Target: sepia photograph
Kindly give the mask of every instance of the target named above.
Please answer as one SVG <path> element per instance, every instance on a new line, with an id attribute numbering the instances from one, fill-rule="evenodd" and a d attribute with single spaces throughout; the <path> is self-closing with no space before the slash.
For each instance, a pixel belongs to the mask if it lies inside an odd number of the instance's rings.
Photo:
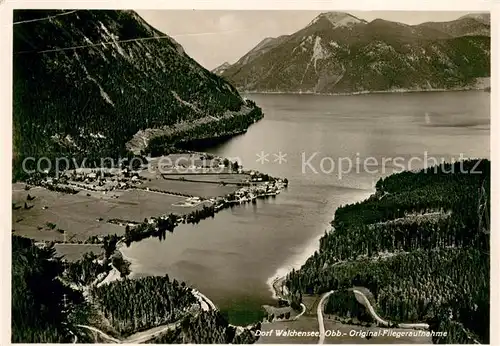
<path id="1" fill-rule="evenodd" d="M 11 249 L 9 338 L 11 343 L 304 344 L 490 344 L 490 233 L 491 139 L 492 12 L 472 10 L 374 10 L 94 9 L 74 8 L 64 3 L 65 9 L 14 8 L 11 12 L 11 79 L 3 82 L 12 90 L 12 134 L 10 200 L 11 231 L 5 229 Z"/>

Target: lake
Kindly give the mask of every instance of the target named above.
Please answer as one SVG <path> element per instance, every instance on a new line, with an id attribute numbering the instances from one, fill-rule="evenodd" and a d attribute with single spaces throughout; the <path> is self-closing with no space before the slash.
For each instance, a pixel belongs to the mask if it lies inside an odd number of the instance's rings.
<path id="1" fill-rule="evenodd" d="M 293 267 L 298 268 L 318 247 L 318 240 L 327 229 L 337 207 L 364 199 L 374 192 L 374 185 L 379 178 L 405 168 L 416 169 L 423 167 L 425 163 L 463 157 L 490 157 L 490 94 L 482 91 L 438 92 L 344 96 L 265 94 L 244 95 L 262 107 L 265 118 L 250 127 L 247 132 L 215 147 L 204 150 L 221 156 L 238 158 L 246 169 L 256 169 L 274 176 L 285 177 L 290 181 L 289 188 L 276 197 L 222 211 L 213 219 L 203 220 L 197 225 L 181 225 L 163 241 L 153 238 L 136 243 L 122 251 L 132 262 L 133 275 L 168 275 L 196 287 L 213 300 L 222 310 L 227 312 L 232 323 L 243 324 L 255 321 L 261 314 L 261 305 L 274 303 L 269 283 L 274 276 L 286 274 Z"/>

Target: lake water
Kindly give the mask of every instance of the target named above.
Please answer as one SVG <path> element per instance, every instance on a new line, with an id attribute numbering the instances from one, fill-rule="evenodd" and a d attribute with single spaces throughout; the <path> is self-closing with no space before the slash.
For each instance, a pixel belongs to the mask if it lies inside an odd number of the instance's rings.
<path id="1" fill-rule="evenodd" d="M 259 318 L 261 304 L 274 303 L 269 283 L 272 278 L 302 264 L 318 248 L 318 239 L 327 229 L 337 207 L 366 198 L 374 191 L 374 184 L 381 177 L 405 167 L 413 169 L 423 167 L 423 158 L 447 159 L 465 157 L 489 157 L 490 123 L 489 92 L 468 92 L 382 94 L 342 96 L 258 94 L 246 95 L 263 108 L 265 118 L 250 127 L 246 134 L 234 138 L 225 143 L 205 150 L 221 156 L 239 158 L 246 169 L 253 169 L 289 179 L 290 187 L 275 198 L 237 207 L 218 213 L 214 219 L 205 220 L 196 225 L 181 225 L 162 242 L 155 238 L 144 240 L 124 250 L 124 254 L 132 260 L 134 275 L 169 275 L 196 287 L 209 297 L 224 311 L 228 311 L 231 322 L 244 324 Z M 268 154 L 262 162 L 256 161 L 262 153 Z M 278 161 L 279 152 L 284 160 Z"/>

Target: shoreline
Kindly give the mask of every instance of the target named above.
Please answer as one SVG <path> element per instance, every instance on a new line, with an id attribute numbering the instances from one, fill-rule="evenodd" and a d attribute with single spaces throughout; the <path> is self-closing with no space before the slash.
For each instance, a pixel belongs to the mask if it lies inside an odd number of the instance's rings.
<path id="1" fill-rule="evenodd" d="M 257 106 L 251 100 L 247 100 L 242 97 L 243 103 L 239 111 L 229 111 L 218 117 L 206 116 L 195 121 L 183 121 L 170 126 L 166 125 L 159 128 L 147 128 L 136 132 L 125 144 L 125 148 L 135 154 L 140 154 L 142 150 L 146 151 L 150 150 L 151 141 L 157 138 L 166 138 L 180 135 L 187 132 L 202 128 L 208 124 L 216 123 L 217 124 L 236 117 L 249 118 L 253 120 L 242 127 L 226 130 L 221 133 L 211 132 L 206 132 L 194 138 L 187 137 L 181 140 L 174 141 L 171 144 L 172 148 L 183 149 L 183 146 L 187 146 L 191 143 L 209 141 L 207 142 L 223 141 L 244 133 L 246 132 L 251 125 L 261 120 L 265 116 L 261 108 Z"/>
<path id="2" fill-rule="evenodd" d="M 289 258 L 287 262 L 278 268 L 276 270 L 274 274 L 268 278 L 266 282 L 272 295 L 272 299 L 277 300 L 281 298 L 279 291 L 278 293 L 275 286 L 279 281 L 283 282 L 288 274 L 292 269 L 299 270 L 307 260 L 310 257 L 319 249 L 319 240 L 324 234 L 324 232 L 310 239 L 306 244 L 305 248 L 301 251 L 293 256 Z"/>
<path id="3" fill-rule="evenodd" d="M 121 277 L 119 271 L 113 266 L 107 276 L 98 284 L 99 286 L 110 283 L 117 280 L 130 279 L 137 279 L 143 277 L 152 276 L 147 274 L 141 274 L 141 263 L 139 259 L 128 256 L 124 247 L 128 247 L 125 242 L 125 238 L 121 237 L 116 244 L 115 253 L 122 257 L 123 260 L 129 262 L 129 274 L 124 278 Z M 256 193 L 248 198 L 240 200 L 228 201 L 223 205 L 218 206 L 214 204 L 215 208 L 215 214 L 233 205 L 237 205 L 256 202 L 254 201 L 258 199 L 264 199 L 277 196 L 282 191 L 288 187 L 288 182 L 286 178 L 280 178 L 272 177 L 273 181 L 269 186 L 272 186 L 274 192 L 262 193 Z M 206 309 L 218 311 L 217 306 L 209 297 L 205 295 L 197 288 L 191 287 L 195 296 L 197 297 L 205 311 Z M 207 155 L 214 155 L 209 152 L 189 149 L 184 149 L 183 151 L 190 154 Z M 251 189 L 256 189 L 256 187 L 248 186 L 241 186 L 235 193 Z M 296 263 L 300 263 L 307 258 L 303 251 L 297 254 L 301 258 Z M 313 238 L 311 245 L 317 244 L 320 236 Z M 246 328 L 248 325 L 233 325 L 239 328 Z M 130 243 L 138 242 L 151 237 L 151 236 L 135 241 Z M 150 158 L 150 160 L 156 160 L 159 156 Z M 266 182 L 261 186 L 268 186 Z M 234 172 L 226 174 L 239 174 Z M 314 247 L 311 254 L 315 252 Z M 216 155 L 219 158 L 223 158 Z"/>
<path id="4" fill-rule="evenodd" d="M 233 205 L 237 205 L 256 202 L 254 201 L 258 199 L 265 199 L 274 197 L 287 188 L 288 184 L 287 178 L 269 177 L 273 180 L 265 181 L 256 181 L 248 186 L 245 185 L 238 188 L 234 194 L 242 193 L 243 198 L 232 200 L 227 200 L 221 205 L 214 203 L 215 210 L 215 214 Z M 151 275 L 141 273 L 142 264 L 140 259 L 131 257 L 124 248 L 126 245 L 125 241 L 126 237 L 124 235 L 119 236 L 113 253 L 110 257 L 117 256 L 128 262 L 128 274 L 124 277 L 122 277 L 119 269 L 110 262 L 110 267 L 105 276 L 94 282 L 97 287 L 105 286 L 115 281 L 121 281 L 127 279 L 137 279 Z M 211 299 L 192 286 L 195 297 L 199 298 L 201 306 L 214 310 L 219 310 Z M 224 158 L 205 151 L 184 149 L 184 153 L 204 155 L 211 155 L 220 159 Z M 232 174 L 245 173 L 266 174 L 252 169 L 251 171 L 233 172 L 226 174 Z M 146 237 L 138 240 L 132 240 L 130 243 L 139 242 L 146 238 L 150 238 L 150 235 Z M 158 159 L 161 155 L 149 159 L 154 161 Z M 88 190 L 79 186 L 79 192 Z M 46 187 L 38 186 L 32 188 L 48 189 Z M 90 243 L 97 246 L 102 245 L 101 243 Z M 148 220 L 157 220 L 157 217 L 152 217 Z M 246 325 L 236 326 L 234 327 L 246 327 Z M 225 199 L 228 196 L 220 196 Z M 137 189 L 133 187 L 126 189 Z M 23 184 L 28 184 L 24 181 Z M 18 191 L 25 191 L 23 189 Z"/>
<path id="5" fill-rule="evenodd" d="M 411 93 L 444 92 L 455 92 L 478 91 L 488 91 L 489 87 L 470 87 L 468 88 L 444 89 L 406 89 L 384 90 L 363 91 L 351 92 L 329 93 L 321 93 L 309 91 L 260 91 L 238 90 L 242 94 L 262 94 L 293 95 L 306 95 L 329 96 L 354 96 L 376 94 L 404 94 Z"/>
<path id="6" fill-rule="evenodd" d="M 289 258 L 286 262 L 277 269 L 274 274 L 269 277 L 266 282 L 272 295 L 272 299 L 277 300 L 281 298 L 276 286 L 279 285 L 283 288 L 287 275 L 293 270 L 291 269 L 299 270 L 314 253 L 319 250 L 320 240 L 324 235 L 324 230 L 323 232 L 315 236 L 308 241 L 302 251 Z M 373 191 L 360 199 L 354 199 L 349 203 L 355 203 L 366 199 L 373 195 L 376 191 Z M 328 232 L 334 228 L 329 223 L 326 227 Z"/>
<path id="7" fill-rule="evenodd" d="M 129 267 L 130 273 L 126 277 L 131 279 L 138 274 L 137 270 L 134 271 L 133 268 L 135 265 L 136 269 L 139 265 L 139 261 L 136 259 L 126 256 L 122 248 L 127 245 L 123 242 L 120 242 L 117 246 L 115 251 L 119 252 L 123 259 L 124 260 L 130 263 Z"/>

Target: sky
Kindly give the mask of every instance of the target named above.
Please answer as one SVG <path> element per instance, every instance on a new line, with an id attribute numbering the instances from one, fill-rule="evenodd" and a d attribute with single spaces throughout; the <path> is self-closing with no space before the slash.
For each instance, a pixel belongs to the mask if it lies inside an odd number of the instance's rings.
<path id="1" fill-rule="evenodd" d="M 206 10 L 136 10 L 137 13 L 151 25 L 162 32 L 172 37 L 185 48 L 186 53 L 207 69 L 211 70 L 225 62 L 234 63 L 266 37 L 276 37 L 281 35 L 294 33 L 309 24 L 321 11 L 258 11 L 246 10 L 234 11 Z M 429 21 L 446 21 L 453 20 L 470 12 L 446 11 L 349 11 L 349 13 L 359 18 L 369 21 L 378 18 L 410 24 L 417 24 Z"/>

